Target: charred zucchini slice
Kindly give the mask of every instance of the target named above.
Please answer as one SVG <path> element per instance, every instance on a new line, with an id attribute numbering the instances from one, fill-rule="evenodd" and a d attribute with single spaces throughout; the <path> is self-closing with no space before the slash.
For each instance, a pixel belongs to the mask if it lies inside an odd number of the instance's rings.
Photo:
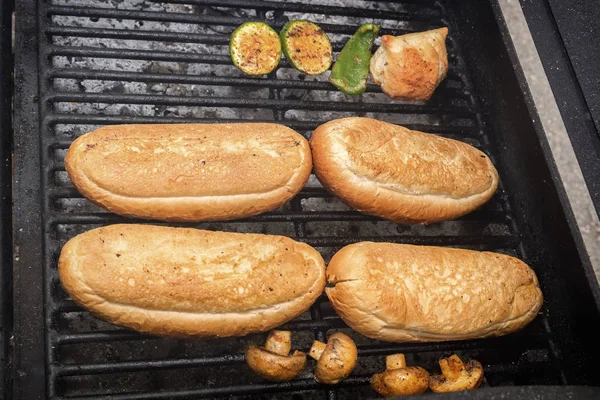
<path id="1" fill-rule="evenodd" d="M 316 75 L 325 72 L 330 68 L 332 61 L 332 47 L 329 39 L 326 33 L 317 25 L 311 22 L 303 20 L 289 21 L 280 32 L 280 36 L 284 54 L 291 64 L 300 71 L 310 75 Z"/>
<path id="2" fill-rule="evenodd" d="M 241 25 L 232 33 L 230 41 L 230 54 L 234 65 L 248 75 L 262 75 L 267 74 L 274 70 L 280 62 L 281 56 L 281 44 L 277 32 L 265 23 L 259 22 L 248 22 Z"/>

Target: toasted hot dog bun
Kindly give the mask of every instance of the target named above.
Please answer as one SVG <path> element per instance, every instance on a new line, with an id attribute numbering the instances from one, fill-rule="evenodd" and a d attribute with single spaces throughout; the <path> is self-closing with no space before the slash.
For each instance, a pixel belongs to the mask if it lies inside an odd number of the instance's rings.
<path id="1" fill-rule="evenodd" d="M 503 254 L 448 248 L 384 243 L 362 242 L 344 247 L 334 255 L 327 269 L 328 286 L 326 293 L 338 314 L 352 328 L 368 337 L 393 342 L 424 342 L 472 339 L 504 335 L 521 329 L 534 319 L 542 304 L 542 295 L 535 272 L 521 260 Z"/>
<path id="2" fill-rule="evenodd" d="M 484 153 L 465 143 L 417 131 L 413 131 L 400 126 L 368 118 L 353 117 L 334 120 L 319 126 L 314 132 L 310 141 L 315 172 L 322 185 L 350 206 L 364 213 L 374 215 L 400 223 L 430 223 L 454 219 L 475 210 L 491 198 L 498 186 L 498 173 L 488 157 Z"/>
<path id="3" fill-rule="evenodd" d="M 91 201 L 117 214 L 147 219 L 178 221 L 195 221 L 224 220 L 248 217 L 277 208 L 299 192 L 309 177 L 312 165 L 309 143 L 298 133 L 282 125 L 262 123 L 240 123 L 236 124 L 183 124 L 107 126 L 83 135 L 73 142 L 65 159 L 65 167 L 75 187 Z"/>
<path id="4" fill-rule="evenodd" d="M 279 236 L 204 231 L 195 229 L 130 224 L 101 227 L 78 235 L 65 244 L 59 257 L 59 275 L 64 289 L 75 302 L 109 322 L 150 334 L 176 337 L 231 336 L 266 331 L 294 318 L 309 308 L 322 292 L 325 285 L 325 266 L 321 255 L 310 246 Z"/>

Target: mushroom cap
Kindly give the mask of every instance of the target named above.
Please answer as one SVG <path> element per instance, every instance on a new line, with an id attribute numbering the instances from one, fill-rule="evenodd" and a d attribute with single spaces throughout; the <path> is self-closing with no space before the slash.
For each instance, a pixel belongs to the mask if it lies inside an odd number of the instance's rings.
<path id="1" fill-rule="evenodd" d="M 421 394 L 426 391 L 429 385 L 429 373 L 423 368 L 415 366 L 396 369 L 389 369 L 381 373 L 374 374 L 370 380 L 372 388 L 381 395 L 387 397 L 392 396 Z"/>
<path id="2" fill-rule="evenodd" d="M 258 374 L 267 379 L 274 381 L 287 381 L 292 379 L 299 375 L 303 370 L 306 364 L 306 354 L 296 351 L 291 355 L 285 356 L 274 353 L 262 347 L 255 345 L 249 345 L 245 352 L 246 361 L 250 368 Z"/>
<path id="3" fill-rule="evenodd" d="M 474 389 L 479 387 L 483 380 L 484 375 L 481 363 L 475 360 L 470 360 L 466 365 L 455 353 L 447 358 L 440 360 L 439 364 L 442 371 L 442 375 L 432 375 L 430 378 L 430 389 L 435 392 L 451 392 Z"/>
<path id="4" fill-rule="evenodd" d="M 327 342 L 325 349 L 317 362 L 315 373 L 315 380 L 321 383 L 328 384 L 337 384 L 350 375 L 356 364 L 357 358 L 357 349 L 355 343 L 347 335 L 338 332 L 331 335 Z"/>

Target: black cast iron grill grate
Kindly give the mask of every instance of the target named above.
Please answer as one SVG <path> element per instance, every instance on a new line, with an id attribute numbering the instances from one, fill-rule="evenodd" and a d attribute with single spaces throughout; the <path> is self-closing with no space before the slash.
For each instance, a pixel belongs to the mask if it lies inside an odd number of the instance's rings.
<path id="1" fill-rule="evenodd" d="M 359 347 L 359 363 L 352 376 L 336 388 L 316 384 L 310 373 L 315 367 L 310 362 L 303 375 L 290 383 L 267 383 L 250 373 L 243 360 L 243 346 L 264 340 L 265 335 L 200 341 L 153 338 L 113 326 L 91 316 L 67 298 L 58 281 L 57 260 L 61 247 L 71 236 L 108 223 L 135 222 L 101 210 L 86 200 L 70 185 L 62 159 L 73 138 L 103 124 L 268 121 L 282 123 L 308 136 L 321 123 L 334 118 L 353 115 L 373 117 L 467 142 L 485 151 L 498 166 L 499 152 L 495 149 L 473 90 L 459 41 L 459 31 L 452 14 L 443 1 L 406 2 L 322 1 L 309 5 L 302 2 L 238 0 L 192 0 L 163 2 L 78 0 L 39 0 L 39 75 L 44 273 L 46 392 L 49 398 L 82 398 L 151 399 L 244 396 L 345 399 L 375 396 L 368 386 L 369 375 L 384 368 L 384 355 L 404 351 L 410 361 L 434 371 L 437 359 L 452 352 L 482 361 L 486 371 L 486 386 L 565 383 L 547 317 L 544 313 L 522 332 L 502 338 L 431 344 L 393 344 L 374 341 L 353 333 L 339 319 L 323 295 L 309 311 L 283 327 L 294 331 L 294 347 L 306 351 L 314 338 L 322 340 L 333 330 L 342 330 L 354 337 Z M 265 20 L 278 29 L 290 18 L 316 21 L 329 33 L 336 52 L 363 21 L 382 23 L 382 34 L 397 34 L 449 25 L 448 42 L 450 74 L 429 103 L 392 102 L 373 85 L 358 99 L 338 93 L 326 80 L 326 76 L 308 77 L 290 68 L 285 61 L 266 78 L 253 79 L 245 77 L 231 65 L 227 52 L 228 34 L 246 20 Z M 537 267 L 528 257 L 504 185 L 484 208 L 461 219 L 425 227 L 398 225 L 352 211 L 327 193 L 312 176 L 306 188 L 292 201 L 276 211 L 240 221 L 183 225 L 207 229 L 285 235 L 317 247 L 328 262 L 332 254 L 346 244 L 365 240 L 448 246 L 505 252 L 517 256 Z"/>

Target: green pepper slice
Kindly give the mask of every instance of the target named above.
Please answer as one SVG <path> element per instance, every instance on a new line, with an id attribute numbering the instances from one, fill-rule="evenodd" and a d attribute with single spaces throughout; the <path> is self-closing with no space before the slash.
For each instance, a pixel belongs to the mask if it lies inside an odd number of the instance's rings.
<path id="1" fill-rule="evenodd" d="M 380 29 L 380 25 L 370 24 L 363 24 L 357 31 L 348 41 L 339 54 L 330 74 L 329 81 L 344 93 L 351 95 L 359 95 L 365 92 L 368 79 L 370 58 L 371 58 L 371 49 Z"/>

